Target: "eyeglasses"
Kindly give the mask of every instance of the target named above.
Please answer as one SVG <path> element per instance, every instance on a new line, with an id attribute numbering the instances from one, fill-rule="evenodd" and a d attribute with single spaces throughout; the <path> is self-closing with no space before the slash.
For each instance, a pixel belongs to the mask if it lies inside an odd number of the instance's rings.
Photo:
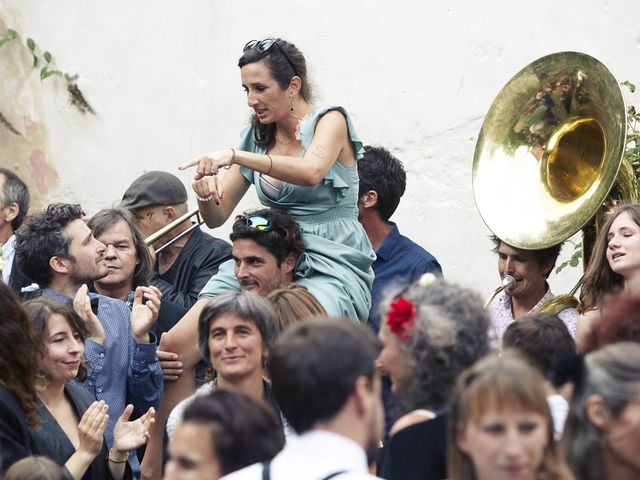
<path id="1" fill-rule="evenodd" d="M 256 48 L 257 51 L 262 54 L 266 54 L 272 47 L 276 46 L 293 69 L 295 76 L 300 76 L 295 66 L 290 58 L 284 50 L 278 43 L 276 39 L 272 38 L 267 38 L 260 41 L 256 40 L 252 40 L 246 43 L 243 49 L 243 52 L 253 48 Z"/>

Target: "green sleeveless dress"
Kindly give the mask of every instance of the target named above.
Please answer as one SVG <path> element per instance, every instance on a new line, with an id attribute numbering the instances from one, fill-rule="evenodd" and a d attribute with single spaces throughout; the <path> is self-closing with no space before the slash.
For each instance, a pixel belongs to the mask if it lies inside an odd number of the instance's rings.
<path id="1" fill-rule="evenodd" d="M 263 205 L 285 209 L 300 226 L 307 249 L 298 259 L 295 272 L 295 282 L 305 286 L 317 298 L 331 316 L 344 316 L 366 322 L 371 305 L 372 265 L 375 255 L 365 232 L 357 218 L 357 206 L 359 183 L 357 166 L 349 167 L 336 161 L 320 183 L 314 186 L 301 186 L 283 182 L 275 200 L 266 196 L 260 187 L 259 172 L 244 167 L 240 168 L 242 174 L 247 180 L 255 185 L 258 197 Z M 318 120 L 329 110 L 338 110 L 346 117 L 349 135 L 358 159 L 362 157 L 362 144 L 355 131 L 347 111 L 338 105 L 320 107 L 313 111 L 310 117 L 302 122 L 300 129 L 301 140 L 304 152 L 310 146 Z M 234 274 L 234 260 L 221 264 L 218 274 L 211 278 L 200 294 L 201 297 L 211 297 L 232 289 L 239 290 L 239 284 Z M 255 145 L 253 129 L 249 125 L 241 134 L 240 150 L 265 154 L 265 149 Z"/>

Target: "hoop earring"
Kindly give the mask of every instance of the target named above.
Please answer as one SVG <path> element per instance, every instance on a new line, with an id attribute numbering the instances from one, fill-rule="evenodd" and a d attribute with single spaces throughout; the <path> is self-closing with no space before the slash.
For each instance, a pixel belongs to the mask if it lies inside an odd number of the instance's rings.
<path id="1" fill-rule="evenodd" d="M 47 389 L 50 384 L 50 377 L 43 373 L 39 372 L 34 375 L 34 386 L 37 392 L 38 391 L 43 391 Z"/>

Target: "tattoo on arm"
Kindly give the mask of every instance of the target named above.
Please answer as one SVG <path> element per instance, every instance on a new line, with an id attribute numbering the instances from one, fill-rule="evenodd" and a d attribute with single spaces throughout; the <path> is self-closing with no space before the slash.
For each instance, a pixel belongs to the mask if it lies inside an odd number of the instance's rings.
<path id="1" fill-rule="evenodd" d="M 312 152 L 314 155 L 323 160 L 326 156 L 326 147 L 322 145 L 318 145 L 316 146 L 315 146 Z"/>

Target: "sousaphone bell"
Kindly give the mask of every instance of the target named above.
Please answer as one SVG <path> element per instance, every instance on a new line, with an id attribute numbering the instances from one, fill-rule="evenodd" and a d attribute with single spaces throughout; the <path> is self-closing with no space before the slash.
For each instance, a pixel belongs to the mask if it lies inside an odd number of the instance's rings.
<path id="1" fill-rule="evenodd" d="M 636 200 L 635 178 L 630 165 L 623 159 L 626 140 L 626 110 L 619 84 L 608 69 L 595 58 L 579 52 L 561 52 L 542 57 L 523 68 L 502 89 L 489 109 L 479 134 L 474 155 L 472 177 L 474 197 L 479 213 L 489 229 L 507 244 L 524 249 L 543 249 L 563 242 L 594 219 L 599 210 L 605 210 L 622 200 Z M 585 244 L 583 249 L 586 263 L 592 246 Z M 596 235 L 592 226 L 585 238 Z"/>

